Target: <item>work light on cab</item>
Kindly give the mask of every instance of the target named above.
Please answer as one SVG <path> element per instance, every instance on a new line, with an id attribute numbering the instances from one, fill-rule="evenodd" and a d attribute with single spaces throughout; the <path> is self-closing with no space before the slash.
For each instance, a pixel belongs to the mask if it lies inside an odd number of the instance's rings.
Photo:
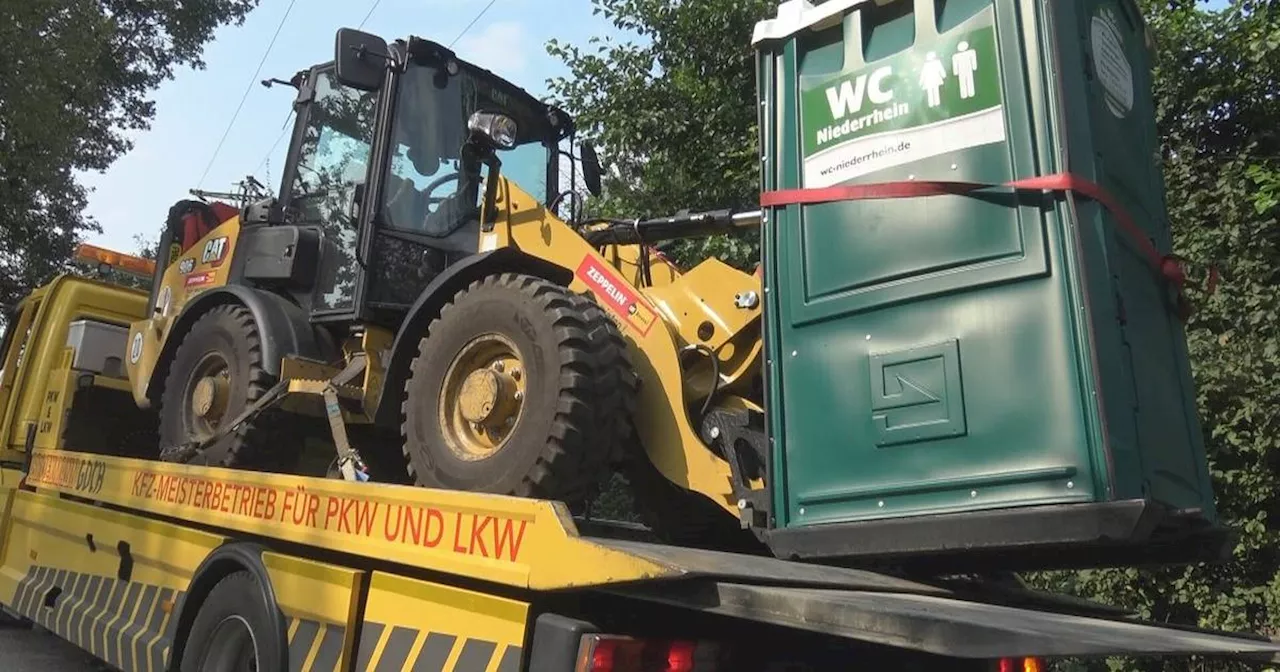
<path id="1" fill-rule="evenodd" d="M 510 117 L 502 114 L 485 112 L 476 112 L 469 118 L 468 127 L 472 133 L 481 137 L 495 148 L 506 150 L 512 149 L 517 145 L 518 130 L 516 122 Z"/>

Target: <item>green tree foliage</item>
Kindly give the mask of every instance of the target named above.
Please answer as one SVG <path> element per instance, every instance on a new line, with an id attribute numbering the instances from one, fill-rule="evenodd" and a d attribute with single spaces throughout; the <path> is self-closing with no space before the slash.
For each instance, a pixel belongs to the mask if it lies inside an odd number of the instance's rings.
<path id="1" fill-rule="evenodd" d="M 1159 122 L 1175 249 L 1187 258 L 1214 261 L 1222 267 L 1223 280 L 1217 294 L 1202 303 L 1187 329 L 1220 514 L 1241 533 L 1230 563 L 1153 571 L 1117 570 L 1039 577 L 1040 582 L 1128 607 L 1150 618 L 1229 629 L 1249 629 L 1280 636 L 1280 404 L 1280 222 L 1280 135 L 1280 3 L 1237 0 L 1220 12 L 1206 11 L 1191 4 L 1146 1 L 1144 9 L 1156 38 L 1159 61 L 1156 74 Z"/>
<path id="2" fill-rule="evenodd" d="M 1157 620 L 1280 635 L 1280 429 L 1280 249 L 1280 130 L 1280 1 L 1234 0 L 1218 11 L 1188 0 L 1142 0 L 1158 52 L 1156 93 L 1175 250 L 1188 258 L 1217 262 L 1223 278 L 1217 294 L 1202 301 L 1187 330 L 1221 516 L 1242 533 L 1232 559 L 1225 564 L 1161 570 L 1132 569 L 1050 574 L 1032 578 L 1039 585 L 1104 600 Z M 596 9 L 634 40 L 594 39 L 585 49 L 553 42 L 548 49 L 565 60 L 571 76 L 553 82 L 553 90 L 604 148 L 610 174 L 601 208 L 618 215 L 659 214 L 685 207 L 750 206 L 757 194 L 755 88 L 747 39 L 756 20 L 772 12 L 773 2 L 729 0 L 595 0 Z M 727 255 L 740 262 L 755 253 L 748 240 L 684 250 L 688 256 Z M 613 496 L 609 509 L 626 504 Z"/>
<path id="3" fill-rule="evenodd" d="M 757 121 L 753 59 L 749 38 L 756 22 L 772 13 L 776 3 L 770 0 L 675 2 L 668 0 L 593 0 L 595 13 L 603 15 L 628 36 L 624 39 L 593 38 L 585 48 L 552 41 L 547 50 L 567 63 L 571 76 L 551 81 L 551 89 L 560 104 L 575 113 L 583 133 L 599 142 L 606 165 L 605 198 L 593 206 L 593 213 L 625 217 L 666 216 L 683 209 L 758 208 Z M 759 244 L 750 237 L 717 237 L 677 246 L 676 258 L 686 262 L 714 255 L 739 266 L 755 262 Z"/>
<path id="4" fill-rule="evenodd" d="M 32 287 L 65 268 L 82 234 L 98 230 L 98 224 L 84 214 L 86 191 L 75 179 L 75 171 L 103 170 L 132 146 L 127 133 L 146 129 L 156 110 L 147 95 L 179 67 L 202 67 L 201 50 L 219 25 L 240 22 L 259 0 L 185 0 L 178 2 L 146 2 L 139 0 L 0 0 L 0 43 L 6 46 L 0 62 L 0 304 L 12 304 Z"/>

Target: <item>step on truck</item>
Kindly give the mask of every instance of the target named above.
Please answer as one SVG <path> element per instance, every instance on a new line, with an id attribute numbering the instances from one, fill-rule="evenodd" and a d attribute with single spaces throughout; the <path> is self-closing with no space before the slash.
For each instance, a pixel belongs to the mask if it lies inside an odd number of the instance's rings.
<path id="1" fill-rule="evenodd" d="M 462 672 L 765 671 L 838 669 L 1037 671 L 1057 657 L 1206 655 L 1265 661 L 1280 653 L 1280 645 L 1265 638 L 1145 623 L 1102 605 L 1027 590 L 1008 580 L 885 573 L 654 543 L 603 525 L 575 519 L 562 502 L 175 463 L 123 456 L 136 437 L 110 428 L 131 397 L 123 371 L 128 320 L 146 308 L 146 293 L 80 277 L 63 276 L 34 292 L 8 316 L 0 391 L 5 443 L 0 458 L 0 604 L 7 615 L 35 624 L 124 672 L 231 672 L 457 670 Z"/>

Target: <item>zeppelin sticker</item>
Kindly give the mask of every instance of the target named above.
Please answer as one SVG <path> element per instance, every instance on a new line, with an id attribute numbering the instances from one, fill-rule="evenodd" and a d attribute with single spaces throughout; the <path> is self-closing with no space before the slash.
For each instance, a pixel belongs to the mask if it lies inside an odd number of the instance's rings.
<path id="1" fill-rule="evenodd" d="M 211 272 L 197 274 L 188 276 L 185 282 L 185 287 L 189 289 L 196 287 L 201 287 L 213 283 L 216 274 Z"/>
<path id="2" fill-rule="evenodd" d="M 590 256 L 586 256 L 575 273 L 592 291 L 601 303 L 611 312 L 631 326 L 641 337 L 646 336 L 655 322 L 655 313 L 647 304 L 643 302 L 633 289 L 605 265 L 598 262 Z"/>

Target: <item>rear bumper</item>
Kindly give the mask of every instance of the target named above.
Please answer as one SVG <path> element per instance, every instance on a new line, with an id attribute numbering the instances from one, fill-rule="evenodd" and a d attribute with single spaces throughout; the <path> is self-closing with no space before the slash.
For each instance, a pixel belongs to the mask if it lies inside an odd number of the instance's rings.
<path id="1" fill-rule="evenodd" d="M 765 533 L 765 540 L 778 558 L 864 565 L 881 563 L 933 571 L 971 571 L 1053 569 L 1131 565 L 1176 564 L 1223 560 L 1229 555 L 1234 536 L 1229 530 L 1211 525 L 1198 511 L 1181 512 L 1143 499 L 1101 503 L 1035 506 L 938 515 L 775 529 Z"/>

